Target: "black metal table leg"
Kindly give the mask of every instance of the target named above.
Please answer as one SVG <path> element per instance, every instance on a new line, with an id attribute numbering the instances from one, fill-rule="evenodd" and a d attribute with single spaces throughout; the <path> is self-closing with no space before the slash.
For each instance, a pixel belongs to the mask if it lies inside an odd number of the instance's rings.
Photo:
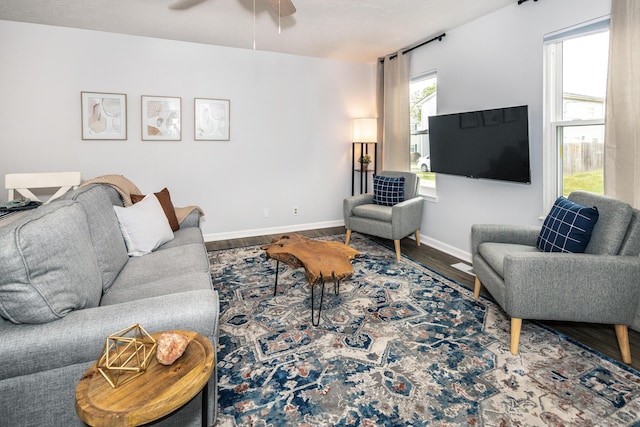
<path id="1" fill-rule="evenodd" d="M 321 271 L 319 283 L 321 287 L 320 303 L 316 311 L 315 306 L 315 285 L 313 282 L 311 285 L 311 311 L 312 325 L 317 327 L 319 324 L 321 316 L 322 306 L 324 298 L 324 289 L 325 281 Z M 334 285 L 334 291 L 335 295 L 339 295 L 340 281 L 336 279 L 335 272 L 332 272 L 331 274 Z M 279 271 L 279 260 L 276 260 L 276 269 L 274 289 L 274 298 L 277 294 L 277 287 Z M 317 312 L 317 316 L 315 313 Z"/>
<path id="2" fill-rule="evenodd" d="M 315 320 L 314 312 L 315 300 L 315 294 L 314 290 L 316 285 L 312 283 L 311 286 L 312 299 L 311 304 L 311 308 L 312 326 L 318 326 L 320 321 L 322 306 L 324 294 L 324 285 L 325 283 L 321 273 L 320 275 L 321 295 L 320 300 L 320 304 L 317 311 L 317 320 Z"/>
<path id="3" fill-rule="evenodd" d="M 202 390 L 201 416 L 201 425 L 204 427 L 209 427 L 208 422 L 208 404 L 209 400 L 208 397 L 208 389 L 209 383 L 207 382 Z"/>
<path id="4" fill-rule="evenodd" d="M 277 290 L 278 279 L 279 267 L 279 260 L 277 260 L 276 269 L 275 281 L 274 290 L 274 297 L 276 296 Z"/>

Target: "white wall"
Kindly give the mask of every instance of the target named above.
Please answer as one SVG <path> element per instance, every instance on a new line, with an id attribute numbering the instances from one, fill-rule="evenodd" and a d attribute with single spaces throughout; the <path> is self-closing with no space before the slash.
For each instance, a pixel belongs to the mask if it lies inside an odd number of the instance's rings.
<path id="1" fill-rule="evenodd" d="M 106 174 L 121 174 L 132 180 L 145 193 L 169 187 L 175 206 L 198 204 L 207 213 L 201 228 L 208 240 L 342 224 L 342 199 L 351 192 L 350 148 L 351 118 L 369 116 L 375 113 L 375 65 L 370 65 L 73 29 L 0 21 L 0 95 L 0 180 L 7 173 L 80 170 L 84 179 Z M 126 93 L 128 97 L 128 141 L 81 141 L 80 91 Z M 182 142 L 141 141 L 140 95 L 182 97 Z M 193 141 L 193 102 L 194 97 L 231 99 L 231 141 Z M 299 216 L 292 216 L 293 205 L 299 208 Z M 0 201 L 6 201 L 7 193 L 1 191 Z M 269 209 L 269 218 L 263 218 L 264 208 Z"/>
<path id="2" fill-rule="evenodd" d="M 199 204 L 207 214 L 202 225 L 205 237 L 210 240 L 341 224 L 342 198 L 350 193 L 350 147 L 351 117 L 373 116 L 375 103 L 375 66 L 123 35 L 0 21 L 0 94 L 0 177 L 9 172 L 80 170 L 85 178 L 111 173 L 125 174 L 145 192 L 169 188 L 176 205 Z M 422 230 L 423 241 L 467 259 L 470 252 L 470 226 L 475 223 L 539 224 L 542 214 L 542 39 L 545 34 L 610 13 L 610 0 L 555 0 L 514 4 L 463 26 L 446 30 L 447 37 L 411 52 L 411 75 L 438 70 L 438 113 L 444 113 L 527 104 L 530 112 L 532 185 L 525 185 L 441 175 L 437 177 L 438 201 L 426 201 Z M 128 141 L 82 141 L 80 134 L 80 91 L 102 91 L 128 94 Z M 182 142 L 140 141 L 140 95 L 182 96 L 183 105 Z M 193 97 L 231 99 L 231 142 L 193 141 Z M 298 217 L 290 214 L 294 205 L 300 209 Z M 270 218 L 263 218 L 264 207 L 269 209 Z M 6 192 L 0 192 L 0 201 L 6 200 Z"/>
<path id="3" fill-rule="evenodd" d="M 543 170 L 542 166 L 543 106 L 543 36 L 548 33 L 610 14 L 610 0 L 553 0 L 511 5 L 456 29 L 446 31 L 447 35 L 442 42 L 435 42 L 412 52 L 410 70 L 412 77 L 436 69 L 438 77 L 438 114 L 522 105 L 529 105 L 530 148 L 533 182 L 529 185 L 437 175 L 437 201 L 426 201 L 421 232 L 427 243 L 468 259 L 470 250 L 470 226 L 475 223 L 540 224 L 540 217 L 547 213 L 543 211 Z"/>

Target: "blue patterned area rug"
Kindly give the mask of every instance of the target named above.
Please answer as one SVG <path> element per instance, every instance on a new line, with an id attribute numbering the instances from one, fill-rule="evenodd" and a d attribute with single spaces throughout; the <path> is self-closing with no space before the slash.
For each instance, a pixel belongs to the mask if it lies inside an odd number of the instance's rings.
<path id="1" fill-rule="evenodd" d="M 509 353 L 509 321 L 499 307 L 488 299 L 473 300 L 472 291 L 409 259 L 396 260 L 393 251 L 355 233 L 351 244 L 363 254 L 353 261 L 354 276 L 341 284 L 337 297 L 331 284 L 327 284 L 319 327 L 311 326 L 311 294 L 302 269 L 293 270 L 281 264 L 277 296 L 273 296 L 276 261 L 268 260 L 259 246 L 210 252 L 212 278 L 221 300 L 220 331 L 218 361 L 220 426 L 640 426 L 640 373 L 534 323 L 524 321 L 518 356 Z M 325 239 L 343 241 L 344 236 L 333 236 Z"/>

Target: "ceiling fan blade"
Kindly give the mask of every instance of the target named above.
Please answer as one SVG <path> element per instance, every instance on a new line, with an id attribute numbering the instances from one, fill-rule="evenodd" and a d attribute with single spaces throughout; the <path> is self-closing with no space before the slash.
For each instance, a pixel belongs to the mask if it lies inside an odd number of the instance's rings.
<path id="1" fill-rule="evenodd" d="M 279 12 L 279 16 L 283 17 L 291 15 L 297 11 L 291 0 L 269 0 L 269 2 L 276 12 Z"/>
<path id="2" fill-rule="evenodd" d="M 185 10 L 204 2 L 205 0 L 178 0 L 177 2 L 169 6 L 170 9 L 175 10 Z"/>

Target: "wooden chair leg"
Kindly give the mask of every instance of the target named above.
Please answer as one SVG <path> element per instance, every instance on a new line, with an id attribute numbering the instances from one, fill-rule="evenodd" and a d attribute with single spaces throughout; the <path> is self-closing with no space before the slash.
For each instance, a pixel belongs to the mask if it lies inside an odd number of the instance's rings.
<path id="1" fill-rule="evenodd" d="M 522 322 L 522 318 L 517 318 L 511 317 L 511 335 L 510 350 L 513 355 L 517 355 L 518 353 L 519 339 L 521 330 Z"/>
<path id="2" fill-rule="evenodd" d="M 475 280 L 474 291 L 474 298 L 477 299 L 479 297 L 482 286 L 481 282 L 477 276 L 476 276 Z"/>
<path id="3" fill-rule="evenodd" d="M 420 246 L 420 235 L 419 231 L 421 230 L 417 230 L 415 231 L 415 235 L 416 245 L 419 246 Z"/>
<path id="4" fill-rule="evenodd" d="M 348 230 L 347 228 L 346 235 L 345 245 L 349 245 L 350 240 L 352 231 L 349 228 Z"/>
<path id="5" fill-rule="evenodd" d="M 397 260 L 400 260 L 401 258 L 400 241 L 401 240 L 394 240 L 394 244 L 396 253 Z"/>
<path id="6" fill-rule="evenodd" d="M 627 364 L 631 364 L 631 356 L 627 325 L 615 325 L 615 329 L 619 347 L 621 355 L 623 362 Z"/>

